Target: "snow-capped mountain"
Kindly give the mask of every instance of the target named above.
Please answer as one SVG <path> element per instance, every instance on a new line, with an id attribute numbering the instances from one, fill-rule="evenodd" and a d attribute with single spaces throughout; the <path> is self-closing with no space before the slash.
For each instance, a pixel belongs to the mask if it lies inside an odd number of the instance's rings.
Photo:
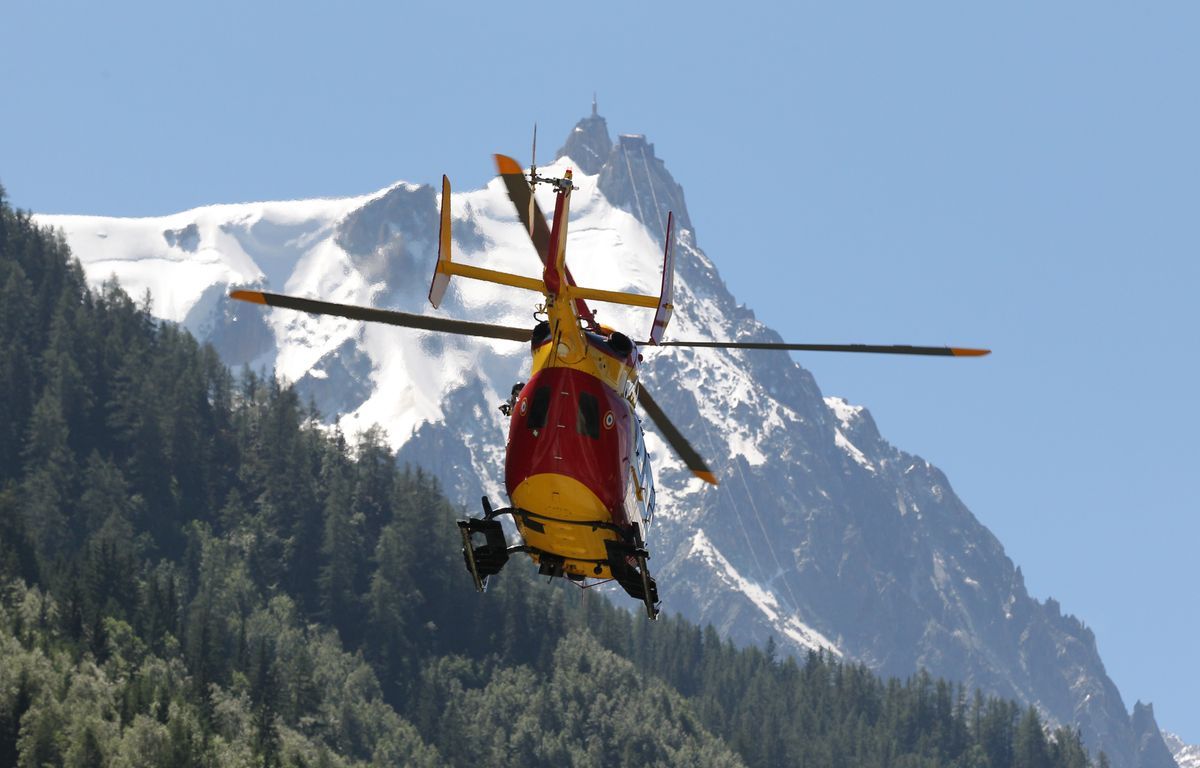
<path id="1" fill-rule="evenodd" d="M 648 439 L 658 468 L 659 508 L 650 543 L 665 608 L 713 625 L 739 643 L 775 641 L 791 651 L 822 647 L 891 675 L 908 675 L 920 668 L 1038 706 L 1054 722 L 1079 727 L 1092 751 L 1105 750 L 1116 767 L 1161 768 L 1174 765 L 1148 707 L 1138 706 L 1131 717 L 1100 659 L 1092 632 L 1052 600 L 1035 601 L 997 539 L 970 514 L 938 469 L 884 441 L 866 409 L 823 394 L 811 374 L 784 354 L 667 348 L 644 350 L 643 379 L 664 409 L 712 464 L 721 482 L 716 488 L 694 478 L 653 434 Z M 447 337 L 241 304 L 226 299 L 230 286 L 253 287 L 335 301 L 434 314 L 425 299 L 435 260 L 439 194 L 430 186 L 400 183 L 372 195 L 346 199 L 212 206 L 154 219 L 39 216 L 62 230 L 95 284 L 115 274 L 135 297 L 150 289 L 153 312 L 211 341 L 230 364 L 270 368 L 293 382 L 348 433 L 379 423 L 402 458 L 435 472 L 450 495 L 473 510 L 483 492 L 500 501 L 506 422 L 496 407 L 528 372 L 527 351 L 521 343 Z M 547 174 L 570 167 L 577 171 L 568 249 L 572 272 L 583 286 L 658 294 L 665 216 L 672 209 L 679 225 L 674 316 L 669 336 L 697 339 L 779 340 L 726 290 L 712 261 L 699 249 L 682 191 L 643 136 L 610 137 L 604 119 L 594 114 L 578 123 Z M 534 276 L 541 265 L 498 179 L 483 189 L 452 193 L 455 260 Z M 513 325 L 532 325 L 533 294 L 456 278 L 438 315 Z M 649 310 L 602 305 L 601 321 L 644 339 L 653 317 Z M 550 191 L 538 191 L 542 209 L 552 209 Z"/>
<path id="2" fill-rule="evenodd" d="M 1164 741 L 1180 768 L 1200 768 L 1200 745 L 1188 745 L 1178 736 L 1165 730 L 1162 734 Z"/>

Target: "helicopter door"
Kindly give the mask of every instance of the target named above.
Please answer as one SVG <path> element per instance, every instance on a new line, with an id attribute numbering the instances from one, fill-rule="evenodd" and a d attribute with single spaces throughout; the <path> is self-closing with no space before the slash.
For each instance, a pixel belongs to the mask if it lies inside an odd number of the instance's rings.
<path id="1" fill-rule="evenodd" d="M 636 420 L 634 452 L 630 462 L 631 476 L 626 499 L 626 508 L 630 518 L 637 522 L 644 540 L 655 510 L 656 494 L 649 454 L 645 444 L 643 431 L 640 420 Z"/>

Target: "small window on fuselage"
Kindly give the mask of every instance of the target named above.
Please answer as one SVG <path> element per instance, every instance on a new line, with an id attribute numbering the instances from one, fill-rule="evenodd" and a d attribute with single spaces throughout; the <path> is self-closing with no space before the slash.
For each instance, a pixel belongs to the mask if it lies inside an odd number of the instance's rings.
<path id="1" fill-rule="evenodd" d="M 598 440 L 600 431 L 599 416 L 599 403 L 595 396 L 586 392 L 581 392 L 579 396 L 576 427 L 579 434 L 585 434 Z"/>
<path id="2" fill-rule="evenodd" d="M 545 426 L 550 400 L 550 388 L 547 386 L 540 386 L 535 389 L 527 420 L 527 427 L 530 429 L 540 429 Z"/>

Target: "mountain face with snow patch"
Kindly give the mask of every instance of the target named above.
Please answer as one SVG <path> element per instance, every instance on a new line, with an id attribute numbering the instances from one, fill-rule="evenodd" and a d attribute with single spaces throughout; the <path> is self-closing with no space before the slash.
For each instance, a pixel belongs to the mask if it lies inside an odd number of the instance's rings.
<path id="1" fill-rule="evenodd" d="M 651 530 L 652 561 L 666 609 L 714 626 L 738 643 L 764 643 L 770 637 L 792 653 L 820 647 L 889 675 L 908 675 L 920 669 L 1038 706 L 1052 722 L 1079 727 L 1093 753 L 1102 748 L 1117 767 L 1160 768 L 1174 765 L 1148 707 L 1128 711 L 1099 658 L 1093 633 L 1052 600 L 1035 601 L 997 539 L 972 516 L 938 469 L 884 441 L 867 409 L 823 394 L 811 374 L 783 353 L 662 348 L 645 350 L 642 377 L 666 412 L 712 464 L 721 484 L 714 488 L 694 478 L 651 431 L 647 438 L 658 469 L 659 509 Z M 242 304 L 227 299 L 229 287 L 252 287 L 333 301 L 433 314 L 425 299 L 436 256 L 439 195 L 429 186 L 401 183 L 372 195 L 345 199 L 212 206 L 154 219 L 39 216 L 62 231 L 94 284 L 115 275 L 135 297 L 150 289 L 154 315 L 181 323 L 214 345 L 230 365 L 274 369 L 350 433 L 380 423 L 401 458 L 435 472 L 449 495 L 474 511 L 482 494 L 500 502 L 507 423 L 496 407 L 529 372 L 526 345 L 503 341 L 448 337 Z M 611 141 L 604 119 L 594 113 L 577 125 L 546 174 L 576 168 L 568 251 L 572 272 L 583 286 L 657 294 L 667 211 L 679 222 L 674 319 L 668 335 L 677 339 L 780 340 L 724 287 L 714 264 L 699 248 L 680 188 L 644 136 L 627 135 Z M 536 276 L 541 265 L 498 179 L 485 188 L 452 194 L 455 260 Z M 532 325 L 533 293 L 455 278 L 438 315 L 507 325 Z M 653 312 L 601 304 L 601 320 L 635 338 L 647 337 Z M 542 210 L 552 210 L 551 192 L 538 190 Z"/>
<path id="2" fill-rule="evenodd" d="M 1164 742 L 1172 754 L 1179 768 L 1200 768 L 1200 745 L 1188 745 L 1177 735 L 1167 732 L 1162 733 Z"/>

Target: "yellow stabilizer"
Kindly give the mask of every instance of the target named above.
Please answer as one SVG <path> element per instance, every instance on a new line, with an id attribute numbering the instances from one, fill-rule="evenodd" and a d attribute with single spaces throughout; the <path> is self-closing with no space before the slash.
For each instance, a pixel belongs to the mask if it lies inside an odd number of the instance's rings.
<path id="1" fill-rule="evenodd" d="M 658 308 L 660 298 L 647 295 L 587 288 L 576 286 L 565 287 L 563 293 L 572 298 L 577 298 L 649 308 Z"/>
<path id="2" fill-rule="evenodd" d="M 543 280 L 454 262 L 451 257 L 450 218 L 450 184 L 444 175 L 438 259 L 429 296 L 432 306 L 438 307 L 451 277 L 455 275 L 547 294 L 548 290 Z M 659 298 L 646 295 L 566 285 L 562 280 L 561 297 L 570 300 L 578 299 L 592 300 L 650 308 L 659 308 Z M 524 184 L 525 171 L 514 158 L 496 153 L 494 157 L 500 176 L 519 176 Z"/>

